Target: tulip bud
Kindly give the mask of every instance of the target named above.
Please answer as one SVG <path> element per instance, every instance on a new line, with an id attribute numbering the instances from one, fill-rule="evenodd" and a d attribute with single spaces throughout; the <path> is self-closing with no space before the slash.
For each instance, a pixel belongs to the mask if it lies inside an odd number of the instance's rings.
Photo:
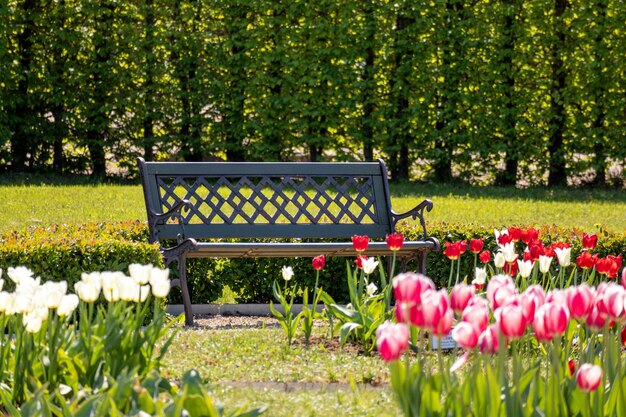
<path id="1" fill-rule="evenodd" d="M 599 366 L 587 363 L 580 365 L 580 366 L 576 375 L 576 382 L 578 386 L 582 391 L 587 392 L 595 391 L 599 386 L 602 380 L 602 370 Z"/>

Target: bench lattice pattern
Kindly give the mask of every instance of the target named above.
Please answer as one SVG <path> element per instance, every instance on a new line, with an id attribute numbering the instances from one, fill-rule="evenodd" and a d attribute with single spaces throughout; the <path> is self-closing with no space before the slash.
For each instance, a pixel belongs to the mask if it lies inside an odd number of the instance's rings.
<path id="1" fill-rule="evenodd" d="M 322 176 L 317 177 L 301 176 L 263 177 L 259 176 L 217 177 L 196 176 L 192 177 L 159 175 L 157 180 L 163 212 L 169 210 L 186 198 L 191 204 L 188 211 L 181 213 L 183 221 L 187 224 L 376 224 L 380 221 L 376 212 L 372 177 Z"/>

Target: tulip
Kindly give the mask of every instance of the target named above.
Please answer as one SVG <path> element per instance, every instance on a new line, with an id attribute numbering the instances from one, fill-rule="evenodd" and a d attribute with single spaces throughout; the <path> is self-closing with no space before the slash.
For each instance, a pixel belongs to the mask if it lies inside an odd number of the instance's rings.
<path id="1" fill-rule="evenodd" d="M 354 246 L 355 251 L 360 252 L 364 252 L 367 248 L 369 243 L 369 239 L 368 236 L 362 235 L 364 236 L 354 235 L 352 238 L 353 248 Z"/>
<path id="2" fill-rule="evenodd" d="M 479 260 L 483 263 L 487 263 L 489 262 L 491 258 L 491 254 L 489 251 L 485 250 L 479 254 Z"/>
<path id="3" fill-rule="evenodd" d="M 614 320 L 620 318 L 624 312 L 624 301 L 625 291 L 623 287 L 615 284 L 611 284 L 605 288 L 602 292 L 597 294 L 596 299 L 596 305 L 600 313 L 609 317 Z"/>
<path id="4" fill-rule="evenodd" d="M 167 297 L 171 287 L 170 280 L 167 278 L 161 278 L 156 280 L 152 278 L 150 285 L 151 285 L 152 293 L 155 298 L 163 298 Z"/>
<path id="5" fill-rule="evenodd" d="M 354 262 L 356 264 L 357 268 L 362 269 L 363 267 L 363 260 L 367 259 L 367 257 L 363 255 L 359 254 L 357 254 L 357 256 Z"/>
<path id="6" fill-rule="evenodd" d="M 496 275 L 492 277 L 487 286 L 486 295 L 488 301 L 493 307 L 494 301 L 494 295 L 497 289 L 503 286 L 511 287 L 511 289 L 515 290 L 515 285 L 513 281 L 510 276 L 504 275 Z"/>
<path id="7" fill-rule="evenodd" d="M 558 247 L 554 249 L 556 255 L 560 266 L 563 267 L 567 267 L 570 265 L 571 261 L 571 247 L 567 247 L 561 248 Z"/>
<path id="8" fill-rule="evenodd" d="M 582 245 L 584 249 L 593 249 L 595 248 L 597 244 L 598 236 L 594 234 L 595 235 L 589 235 L 585 233 L 583 233 L 582 241 Z"/>
<path id="9" fill-rule="evenodd" d="M 612 255 L 608 255 L 607 257 L 597 259 L 596 264 L 596 269 L 600 275 L 604 275 L 608 278 L 616 278 L 618 272 L 621 267 L 622 263 L 622 254 L 616 257 Z"/>
<path id="10" fill-rule="evenodd" d="M 568 308 L 572 317 L 578 320 L 585 320 L 593 308 L 595 295 L 592 289 L 587 284 L 583 284 L 577 287 L 570 287 L 567 291 L 567 302 Z"/>
<path id="11" fill-rule="evenodd" d="M 621 282 L 623 287 L 626 288 L 626 269 L 625 267 L 622 271 L 621 278 Z M 1 290 L 1 286 L 0 288 Z"/>
<path id="12" fill-rule="evenodd" d="M 494 264 L 496 268 L 503 268 L 506 262 L 504 256 L 502 252 L 499 252 L 495 254 L 494 259 Z"/>
<path id="13" fill-rule="evenodd" d="M 478 341 L 479 334 L 478 329 L 473 326 L 467 322 L 461 322 L 456 325 L 452 331 L 451 335 L 454 340 L 458 343 L 458 345 L 465 349 L 473 349 L 477 345 Z"/>
<path id="14" fill-rule="evenodd" d="M 531 275 L 533 268 L 534 264 L 531 260 L 526 261 L 522 261 L 518 260 L 517 262 L 519 270 L 519 273 L 522 278 L 527 278 Z"/>
<path id="15" fill-rule="evenodd" d="M 596 306 L 593 307 L 586 320 L 587 327 L 592 331 L 598 333 L 604 326 L 606 321 L 605 317 L 601 314 Z"/>
<path id="16" fill-rule="evenodd" d="M 549 272 L 551 264 L 553 258 L 551 256 L 547 256 L 541 255 L 539 258 L 539 270 L 544 274 L 548 272 Z"/>
<path id="17" fill-rule="evenodd" d="M 553 335 L 547 330 L 545 317 L 546 313 L 546 308 L 543 307 L 539 308 L 535 314 L 532 324 L 533 333 L 536 339 L 540 342 L 548 342 L 553 339 Z"/>
<path id="18" fill-rule="evenodd" d="M 448 294 L 445 290 L 436 291 L 428 290 L 421 295 L 421 303 L 415 325 L 419 325 L 432 332 L 436 332 L 436 329 L 443 331 L 448 324 L 443 322 L 448 319 L 443 317 L 449 312 L 452 314 L 452 310 L 448 310 L 450 305 Z M 451 325 L 451 318 L 450 320 L 450 327 Z"/>
<path id="19" fill-rule="evenodd" d="M 472 281 L 472 284 L 477 291 L 479 291 L 483 288 L 486 281 L 487 274 L 486 269 L 487 268 L 475 268 L 475 277 Z"/>
<path id="20" fill-rule="evenodd" d="M 477 329 L 480 333 L 486 329 L 489 323 L 489 310 L 486 306 L 478 304 L 472 304 L 474 305 L 469 305 L 463 310 L 462 315 L 462 321 L 470 324 Z"/>
<path id="21" fill-rule="evenodd" d="M 323 269 L 325 265 L 325 257 L 324 255 L 320 255 L 315 257 L 312 259 L 312 266 L 314 270 L 318 270 L 318 271 Z"/>
<path id="22" fill-rule="evenodd" d="M 501 246 L 501 251 L 504 256 L 505 261 L 506 263 L 510 263 L 516 261 L 518 257 L 518 255 L 515 249 L 514 243 L 511 242 Z"/>
<path id="23" fill-rule="evenodd" d="M 7 270 L 7 275 L 15 284 L 19 285 L 23 279 L 32 279 L 34 273 L 29 268 L 22 266 L 16 267 L 9 267 Z"/>
<path id="24" fill-rule="evenodd" d="M 544 316 L 546 331 L 550 333 L 553 337 L 562 335 L 567 328 L 569 321 L 569 312 L 565 306 L 553 303 L 546 303 L 540 308 L 545 310 L 545 316 Z"/>
<path id="25" fill-rule="evenodd" d="M 387 363 L 399 359 L 408 346 L 409 338 L 409 331 L 405 324 L 396 324 L 389 322 L 385 322 L 379 326 L 376 332 L 376 342 L 377 348 L 381 356 Z"/>
<path id="26" fill-rule="evenodd" d="M 590 252 L 585 251 L 580 254 L 576 259 L 576 264 L 582 269 L 590 269 L 594 267 L 596 262 L 597 256 L 598 255 L 591 255 Z"/>
<path id="27" fill-rule="evenodd" d="M 434 290 L 435 286 L 432 280 L 421 274 L 410 272 L 402 273 L 393 278 L 392 284 L 394 289 L 394 295 L 397 302 L 406 303 L 409 305 L 419 305 L 421 302 L 421 294 L 427 290 Z"/>
<path id="28" fill-rule="evenodd" d="M 391 234 L 386 236 L 386 241 L 388 249 L 392 251 L 396 251 L 400 250 L 403 245 L 404 241 L 404 236 L 399 233 L 395 232 Z"/>
<path id="29" fill-rule="evenodd" d="M 577 364 L 575 360 L 570 359 L 569 361 L 568 359 L 568 368 L 570 375 L 570 376 L 574 376 L 576 370 Z"/>
<path id="30" fill-rule="evenodd" d="M 475 290 L 473 286 L 467 285 L 463 283 L 458 283 L 460 284 L 455 285 L 451 292 L 450 297 L 450 303 L 452 308 L 456 313 L 460 313 L 464 310 L 467 305 L 469 301 L 474 295 Z"/>
<path id="31" fill-rule="evenodd" d="M 500 328 L 498 323 L 494 323 L 481 333 L 478 339 L 478 343 L 479 349 L 483 354 L 495 354 L 498 350 L 499 344 L 498 340 L 499 338 Z"/>
<path id="32" fill-rule="evenodd" d="M 479 238 L 472 238 L 469 243 L 470 251 L 475 254 L 477 254 L 481 252 L 484 246 L 484 240 Z"/>
<path id="33" fill-rule="evenodd" d="M 373 297 L 375 295 L 378 288 L 377 287 L 374 283 L 369 283 L 366 288 L 366 292 L 369 297 Z"/>
<path id="34" fill-rule="evenodd" d="M 511 228 L 508 228 L 508 234 L 510 235 L 513 242 L 517 242 L 517 241 L 521 240 L 522 232 L 522 230 L 518 228 L 513 227 L 509 227 Z"/>
<path id="35" fill-rule="evenodd" d="M 143 265 L 134 263 L 128 266 L 130 277 L 134 280 L 136 284 L 140 285 L 144 285 L 148 283 L 150 279 L 150 275 L 153 268 L 152 264 Z"/>
<path id="36" fill-rule="evenodd" d="M 576 382 L 578 386 L 582 391 L 587 392 L 595 391 L 599 386 L 602 380 L 602 370 L 599 366 L 587 363 L 580 365 L 580 366 L 576 374 Z"/>
<path id="37" fill-rule="evenodd" d="M 432 330 L 433 336 L 440 337 L 444 337 L 449 334 L 452 327 L 452 323 L 454 318 L 453 316 L 453 312 L 450 308 L 443 316 L 439 322 L 435 324 L 435 326 Z"/>
<path id="38" fill-rule="evenodd" d="M 503 268 L 503 272 L 508 275 L 512 277 L 516 276 L 518 272 L 518 267 L 517 262 L 513 261 L 514 262 L 507 263 Z"/>
<path id="39" fill-rule="evenodd" d="M 294 275 L 294 272 L 291 266 L 283 266 L 281 271 L 283 279 L 286 281 L 287 281 L 291 280 Z"/>
<path id="40" fill-rule="evenodd" d="M 37 333 L 41 329 L 43 322 L 42 318 L 36 315 L 27 314 L 23 316 L 23 322 L 25 329 L 28 333 Z"/>
<path id="41" fill-rule="evenodd" d="M 374 257 L 368 257 L 370 258 L 362 259 L 362 264 L 363 270 L 366 275 L 370 275 L 375 270 L 379 263 Z"/>
<path id="42" fill-rule="evenodd" d="M 529 245 L 531 241 L 537 240 L 538 239 L 539 231 L 536 229 L 531 227 L 531 228 L 526 229 L 521 231 L 521 239 L 525 244 Z"/>
<path id="43" fill-rule="evenodd" d="M 458 241 L 453 243 L 449 242 L 445 242 L 445 246 L 444 253 L 450 260 L 458 260 L 462 253 L 462 247 L 460 241 Z"/>
<path id="44" fill-rule="evenodd" d="M 66 294 L 62 299 L 57 309 L 57 314 L 61 317 L 65 317 L 73 313 L 78 306 L 79 300 L 78 296 L 74 294 Z"/>
<path id="45" fill-rule="evenodd" d="M 522 306 L 509 304 L 499 309 L 499 320 L 501 332 L 510 339 L 518 338 L 524 335 L 526 324 L 524 318 Z"/>

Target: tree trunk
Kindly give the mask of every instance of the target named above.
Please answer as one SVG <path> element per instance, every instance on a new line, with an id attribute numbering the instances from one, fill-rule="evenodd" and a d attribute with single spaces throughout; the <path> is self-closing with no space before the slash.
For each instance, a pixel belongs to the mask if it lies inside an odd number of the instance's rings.
<path id="1" fill-rule="evenodd" d="M 567 0 L 556 0 L 554 10 L 554 29 L 557 35 L 552 48 L 552 81 L 551 104 L 552 115 L 550 125 L 551 129 L 548 148 L 549 154 L 549 172 L 548 183 L 550 186 L 559 185 L 566 185 L 565 158 L 563 146 L 566 118 L 564 100 L 566 84 L 566 75 L 562 55 L 565 45 L 565 34 L 564 29 L 560 26 L 564 24 L 563 16 L 568 6 Z"/>
<path id="2" fill-rule="evenodd" d="M 374 148 L 374 112 L 375 108 L 374 101 L 376 94 L 376 84 L 374 81 L 375 68 L 374 67 L 376 55 L 374 48 L 376 28 L 376 23 L 371 0 L 363 3 L 365 18 L 365 64 L 361 74 L 363 89 L 361 96 L 363 111 L 361 126 L 361 132 L 363 143 L 363 156 L 365 161 L 372 161 L 374 158 L 373 152 Z"/>

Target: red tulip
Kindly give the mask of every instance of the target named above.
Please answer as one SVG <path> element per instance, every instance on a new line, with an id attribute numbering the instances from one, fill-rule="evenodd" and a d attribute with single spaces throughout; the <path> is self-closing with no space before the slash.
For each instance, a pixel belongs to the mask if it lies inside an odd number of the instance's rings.
<path id="1" fill-rule="evenodd" d="M 595 295 L 592 289 L 586 284 L 583 284 L 577 287 L 571 287 L 566 291 L 567 297 L 568 308 L 572 317 L 578 320 L 586 320 L 587 316 L 590 314 L 594 304 Z"/>
<path id="2" fill-rule="evenodd" d="M 312 263 L 313 269 L 316 270 L 321 270 L 324 268 L 325 264 L 325 257 L 324 255 L 320 255 L 318 256 L 313 258 Z"/>
<path id="3" fill-rule="evenodd" d="M 467 244 L 466 240 L 462 240 L 458 242 L 460 248 L 460 252 L 461 254 L 465 253 L 467 248 Z"/>
<path id="4" fill-rule="evenodd" d="M 561 250 L 570 248 L 570 244 L 565 242 L 560 241 L 552 244 L 551 247 L 553 250 L 559 248 L 557 249 L 561 249 Z"/>
<path id="5" fill-rule="evenodd" d="M 585 233 L 583 233 L 582 241 L 582 245 L 584 249 L 593 249 L 595 248 L 597 244 L 598 236 L 594 234 L 595 235 L 589 235 Z"/>
<path id="6" fill-rule="evenodd" d="M 497 322 L 487 327 L 480 335 L 478 339 L 478 343 L 481 353 L 486 354 L 493 354 L 498 351 L 500 327 Z"/>
<path id="7" fill-rule="evenodd" d="M 513 239 L 511 235 L 507 233 L 502 233 L 504 234 L 500 234 L 497 239 L 499 245 L 503 246 L 513 241 Z"/>
<path id="8" fill-rule="evenodd" d="M 596 263 L 597 255 L 592 256 L 590 252 L 584 251 L 576 258 L 576 262 L 578 266 L 582 269 L 590 269 L 594 267 Z"/>
<path id="9" fill-rule="evenodd" d="M 626 346 L 626 327 L 624 327 L 621 332 L 621 340 L 622 346 Z"/>
<path id="10" fill-rule="evenodd" d="M 575 374 L 577 364 L 575 360 L 571 359 L 568 362 L 568 367 L 570 375 L 570 376 L 574 376 Z"/>
<path id="11" fill-rule="evenodd" d="M 483 249 L 484 245 L 484 240 L 481 238 L 472 238 L 469 243 L 470 251 L 475 254 L 476 254 L 480 253 Z"/>
<path id="12" fill-rule="evenodd" d="M 503 272 L 508 275 L 512 277 L 516 276 L 518 272 L 518 268 L 519 268 L 517 263 L 516 261 L 514 262 L 506 263 L 503 268 Z"/>
<path id="13" fill-rule="evenodd" d="M 531 242 L 528 246 L 528 250 L 529 256 L 531 261 L 537 261 L 540 257 L 540 256 L 544 254 L 544 249 L 543 244 L 539 241 L 538 240 L 539 244 L 535 243 L 532 243 L 536 241 L 531 241 Z"/>
<path id="14" fill-rule="evenodd" d="M 392 251 L 397 251 L 401 249 L 403 245 L 404 241 L 404 236 L 399 233 L 395 232 L 391 234 L 386 236 L 386 241 L 388 249 Z"/>
<path id="15" fill-rule="evenodd" d="M 489 251 L 485 250 L 479 254 L 479 258 L 482 263 L 487 263 L 489 262 L 491 258 L 491 254 Z"/>
<path id="16" fill-rule="evenodd" d="M 587 392 L 595 391 L 599 386 L 602 380 L 602 370 L 599 366 L 587 363 L 580 365 L 580 366 L 576 375 L 576 382 L 578 386 L 582 391 Z"/>
<path id="17" fill-rule="evenodd" d="M 368 249 L 367 248 L 369 243 L 369 239 L 368 236 L 362 235 L 364 236 L 354 235 L 352 238 L 353 248 L 354 246 L 355 251 L 359 252 L 363 252 Z"/>
<path id="18" fill-rule="evenodd" d="M 521 239 L 525 244 L 529 245 L 531 241 L 539 239 L 538 238 L 539 231 L 536 229 L 531 227 L 531 228 L 524 230 L 521 231 Z"/>
<path id="19" fill-rule="evenodd" d="M 376 332 L 376 340 L 377 348 L 382 358 L 387 362 L 398 360 L 408 346 L 409 338 L 409 331 L 405 324 L 396 324 L 389 322 L 385 322 L 379 326 Z"/>
<path id="20" fill-rule="evenodd" d="M 479 334 L 478 329 L 473 326 L 467 322 L 459 322 L 452 331 L 451 336 L 462 348 L 467 349 L 473 349 L 477 345 L 478 341 Z"/>
<path id="21" fill-rule="evenodd" d="M 461 313 L 467 305 L 470 299 L 474 296 L 475 290 L 473 286 L 467 285 L 463 283 L 459 283 L 453 287 L 450 296 L 450 300 L 452 309 L 457 313 Z"/>
<path id="22" fill-rule="evenodd" d="M 453 243 L 449 242 L 445 242 L 445 246 L 444 253 L 450 260 L 458 260 L 462 253 L 463 253 L 461 245 L 461 241 L 458 241 Z"/>
<path id="23" fill-rule="evenodd" d="M 500 329 L 502 333 L 510 339 L 514 339 L 523 336 L 526 326 L 522 307 L 518 305 L 509 304 L 500 308 L 498 316 L 499 316 Z"/>
<path id="24" fill-rule="evenodd" d="M 354 262 L 359 269 L 362 269 L 363 267 L 363 260 L 369 259 L 365 256 L 360 254 L 357 254 L 357 256 Z"/>
<path id="25" fill-rule="evenodd" d="M 508 233 L 511 238 L 512 241 L 516 242 L 520 240 L 521 239 L 522 231 L 521 229 L 513 227 L 509 227 L 508 229 Z"/>

